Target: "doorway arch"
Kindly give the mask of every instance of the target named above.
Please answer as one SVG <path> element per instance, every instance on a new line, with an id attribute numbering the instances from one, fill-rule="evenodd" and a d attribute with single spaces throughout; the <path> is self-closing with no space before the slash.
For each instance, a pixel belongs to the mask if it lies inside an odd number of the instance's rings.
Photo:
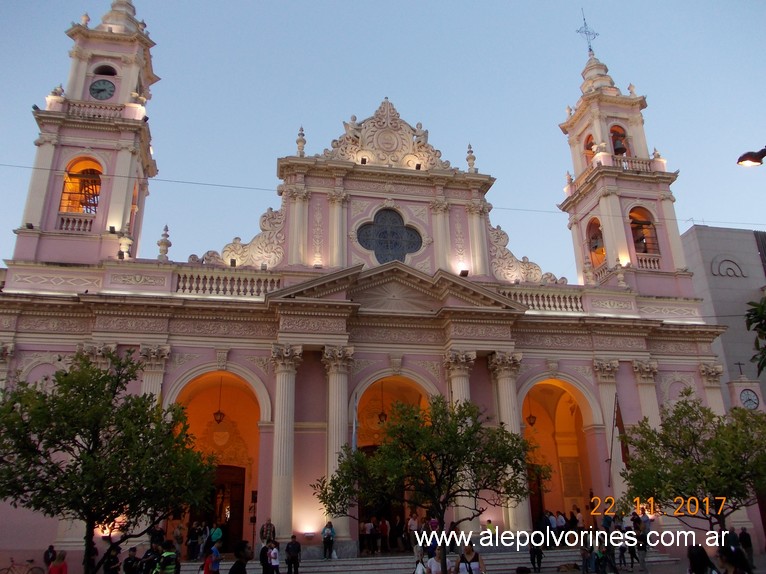
<path id="1" fill-rule="evenodd" d="M 537 445 L 536 461 L 550 466 L 552 473 L 549 481 L 545 484 L 531 482 L 530 509 L 534 527 L 539 524 L 546 510 L 556 515 L 560 510 L 566 517 L 575 508 L 580 510 L 587 526 L 591 524 L 590 505 L 594 489 L 599 490 L 604 469 L 598 467 L 603 449 L 603 417 L 596 398 L 587 387 L 559 378 L 545 378 L 524 385 L 521 401 L 524 437 Z"/>
<path id="2" fill-rule="evenodd" d="M 186 528 L 192 528 L 194 521 L 216 522 L 224 531 L 224 551 L 230 551 L 236 541 L 251 537 L 251 519 L 257 519 L 255 514 L 258 488 L 258 465 L 260 446 L 260 432 L 258 421 L 262 418 L 260 403 L 250 384 L 241 377 L 229 371 L 213 370 L 201 374 L 189 381 L 178 393 L 175 402 L 186 407 L 190 431 L 194 438 L 196 448 L 200 451 L 215 456 L 217 465 L 214 490 L 211 494 L 211 510 L 205 511 L 190 509 L 182 519 Z"/>

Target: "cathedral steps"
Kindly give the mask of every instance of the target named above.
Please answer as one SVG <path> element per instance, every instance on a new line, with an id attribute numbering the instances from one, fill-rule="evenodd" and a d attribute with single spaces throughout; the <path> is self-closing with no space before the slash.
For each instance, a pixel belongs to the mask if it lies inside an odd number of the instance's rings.
<path id="1" fill-rule="evenodd" d="M 414 568 L 414 559 L 411 553 L 399 553 L 379 556 L 366 556 L 348 559 L 326 560 L 303 560 L 300 566 L 300 574 L 357 574 L 361 572 L 372 574 L 388 574 L 392 573 L 410 574 Z M 530 567 L 529 554 L 524 550 L 518 552 L 512 549 L 486 552 L 478 548 L 485 561 L 485 565 L 489 574 L 515 574 L 518 567 Z M 558 567 L 565 564 L 580 564 L 579 550 L 575 548 L 546 549 L 542 565 L 543 574 L 552 574 L 558 572 Z M 677 567 L 679 560 L 655 551 L 648 554 L 647 563 L 650 573 L 654 573 L 662 567 Z M 187 562 L 182 565 L 181 574 L 198 574 L 200 563 Z M 261 574 L 261 567 L 256 558 L 246 567 L 250 574 Z M 232 561 L 222 561 L 220 570 L 222 574 L 228 574 Z M 279 572 L 285 574 L 288 570 L 283 560 Z M 567 570 L 572 574 L 579 574 L 579 569 Z M 449 558 L 454 563 L 456 555 L 450 554 Z M 637 564 L 634 573 L 639 573 Z M 631 573 L 630 569 L 621 572 Z"/>

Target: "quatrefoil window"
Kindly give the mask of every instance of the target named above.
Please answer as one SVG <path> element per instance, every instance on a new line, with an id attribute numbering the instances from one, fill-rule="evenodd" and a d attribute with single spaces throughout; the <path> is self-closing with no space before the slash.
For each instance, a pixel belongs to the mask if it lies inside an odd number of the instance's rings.
<path id="1" fill-rule="evenodd" d="M 376 214 L 372 222 L 360 226 L 357 232 L 357 238 L 361 246 L 374 252 L 379 263 L 383 264 L 396 260 L 403 262 L 407 254 L 416 252 L 422 247 L 422 238 L 416 229 L 405 225 L 403 219 L 399 213 L 391 209 L 383 209 Z"/>

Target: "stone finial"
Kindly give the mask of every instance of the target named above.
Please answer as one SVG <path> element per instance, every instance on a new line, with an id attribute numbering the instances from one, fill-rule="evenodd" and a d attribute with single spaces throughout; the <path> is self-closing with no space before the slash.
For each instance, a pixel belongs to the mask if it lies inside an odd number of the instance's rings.
<path id="1" fill-rule="evenodd" d="M 568 170 L 566 173 L 566 183 L 568 184 L 572 184 L 574 180 L 572 175 Z"/>
<path id="2" fill-rule="evenodd" d="M 81 18 L 80 22 L 82 26 L 87 28 L 89 24 L 90 20 L 90 18 L 87 12 L 81 16 Z"/>
<path id="3" fill-rule="evenodd" d="M 468 166 L 468 173 L 476 173 L 477 171 L 475 167 L 475 162 L 476 158 L 473 152 L 471 144 L 469 142 L 468 146 L 466 159 Z"/>
<path id="4" fill-rule="evenodd" d="M 573 115 L 573 111 L 572 107 L 568 105 L 566 108 L 566 113 L 567 117 L 571 117 Z"/>
<path id="5" fill-rule="evenodd" d="M 635 86 L 631 83 L 630 83 L 627 88 L 630 95 L 631 96 L 636 96 L 635 90 Z"/>
<path id="6" fill-rule="evenodd" d="M 305 148 L 306 141 L 303 127 L 301 126 L 298 133 L 298 138 L 296 139 L 297 149 L 297 154 L 300 158 L 305 156 L 304 148 Z"/>
<path id="7" fill-rule="evenodd" d="M 652 156 L 654 160 L 663 158 L 662 157 L 659 151 L 655 148 L 654 147 L 653 152 Z"/>
<path id="8" fill-rule="evenodd" d="M 159 247 L 159 254 L 157 259 L 162 262 L 168 262 L 169 260 L 167 255 L 169 248 L 172 244 L 169 238 L 168 227 L 167 224 L 164 228 L 161 238 L 157 243 Z"/>

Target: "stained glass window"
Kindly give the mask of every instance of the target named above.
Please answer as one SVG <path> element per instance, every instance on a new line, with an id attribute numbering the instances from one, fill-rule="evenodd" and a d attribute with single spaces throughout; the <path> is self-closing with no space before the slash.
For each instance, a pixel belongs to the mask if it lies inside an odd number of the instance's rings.
<path id="1" fill-rule="evenodd" d="M 416 252 L 422 247 L 422 238 L 416 229 L 405 225 L 403 219 L 399 213 L 392 209 L 383 209 L 375 215 L 373 222 L 360 226 L 357 232 L 357 239 L 363 247 L 374 252 L 377 260 L 381 264 L 396 260 L 403 262 L 407 254 Z"/>

